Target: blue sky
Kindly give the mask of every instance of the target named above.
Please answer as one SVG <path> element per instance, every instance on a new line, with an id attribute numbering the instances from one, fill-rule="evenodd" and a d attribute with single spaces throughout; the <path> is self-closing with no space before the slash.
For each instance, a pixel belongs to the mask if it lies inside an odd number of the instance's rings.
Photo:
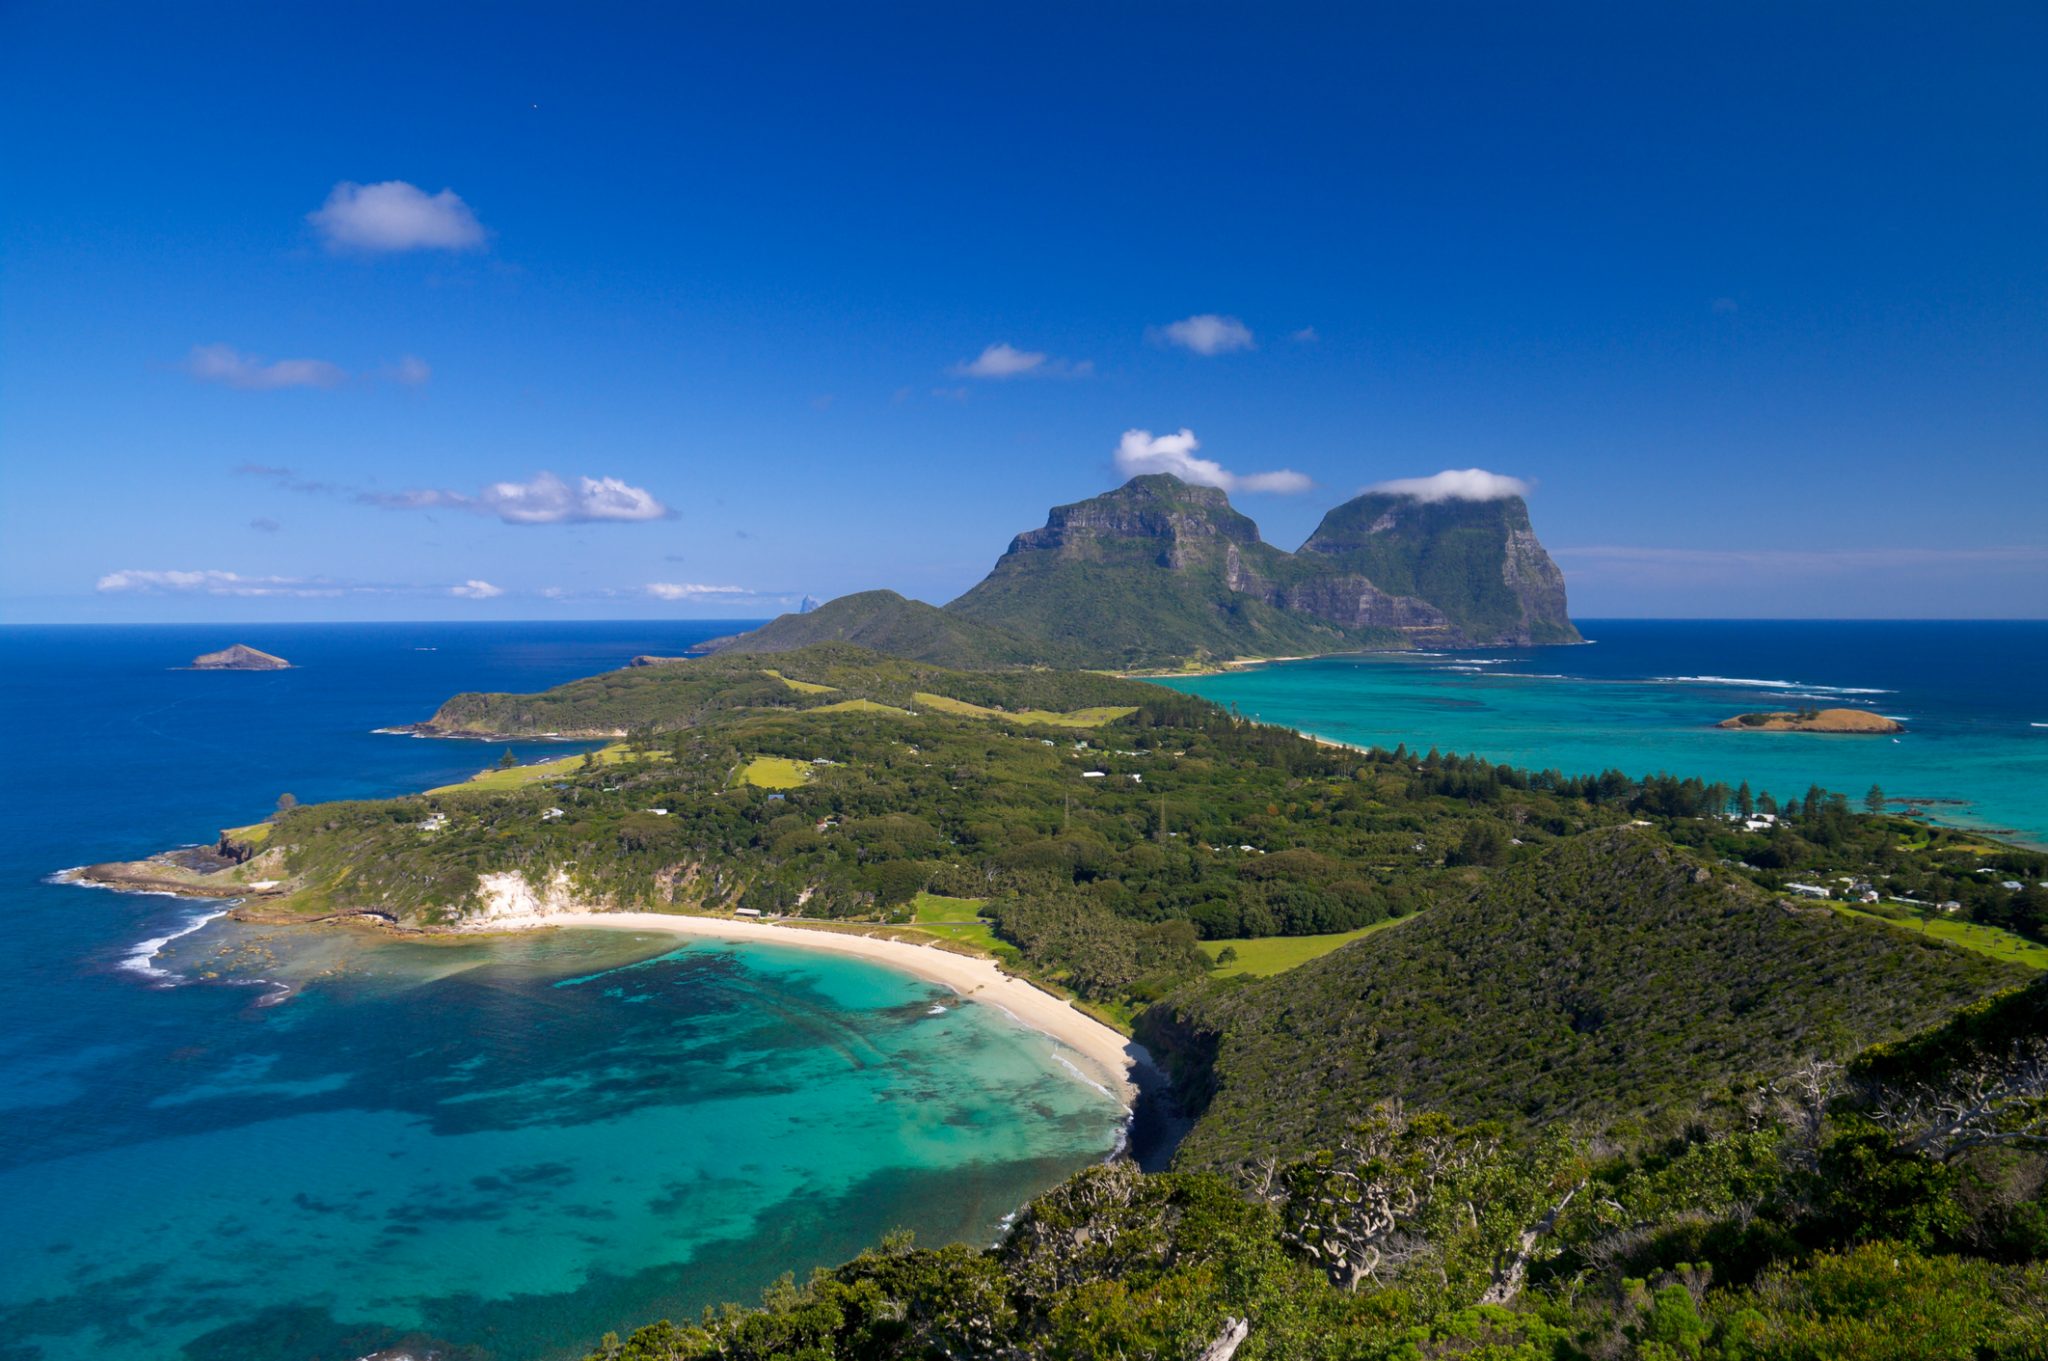
<path id="1" fill-rule="evenodd" d="M 939 602 L 967 588 L 1046 508 L 1117 484 L 1119 449 L 1211 461 L 1273 542 L 1292 549 L 1326 509 L 1373 482 L 1476 467 L 1521 480 L 1581 616 L 2048 616 L 2048 55 L 2048 11 L 2038 6 L 903 6 L 128 6 L 16 3 L 0 13 L 0 617 L 15 620 L 764 617 L 796 598 L 884 585 Z"/>

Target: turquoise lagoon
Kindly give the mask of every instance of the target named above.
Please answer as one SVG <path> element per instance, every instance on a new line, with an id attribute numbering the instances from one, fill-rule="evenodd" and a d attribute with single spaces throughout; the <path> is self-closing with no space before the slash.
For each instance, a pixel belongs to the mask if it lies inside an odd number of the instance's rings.
<path id="1" fill-rule="evenodd" d="M 1615 768 L 1634 777 L 1661 772 L 1750 785 L 1786 799 L 1814 784 L 1845 793 L 1858 805 L 1873 784 L 1942 821 L 1997 832 L 2029 844 L 2048 845 L 2048 622 L 2002 622 L 1581 620 L 1584 646 L 1345 657 L 1275 664 L 1163 683 L 1236 707 L 1245 715 L 1349 744 L 1468 754 L 1531 769 L 1590 775 Z M 1806 707 L 1862 707 L 1903 720 L 1909 731 L 1899 737 L 1727 731 L 1713 725 L 1741 711 Z"/>

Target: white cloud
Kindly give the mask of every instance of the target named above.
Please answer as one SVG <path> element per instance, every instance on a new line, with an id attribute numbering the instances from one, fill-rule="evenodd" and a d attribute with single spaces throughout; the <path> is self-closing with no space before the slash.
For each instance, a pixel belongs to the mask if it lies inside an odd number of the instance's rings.
<path id="1" fill-rule="evenodd" d="M 1297 343 L 1304 344 L 1313 344 L 1320 340 L 1319 334 L 1314 325 L 1309 325 L 1301 328 L 1291 333 L 1289 338 Z"/>
<path id="2" fill-rule="evenodd" d="M 449 588 L 449 594 L 461 598 L 479 600 L 494 598 L 503 594 L 503 589 L 487 581 L 472 578 L 461 584 Z"/>
<path id="3" fill-rule="evenodd" d="M 1006 343 L 999 342 L 988 346 L 974 360 L 953 364 L 946 371 L 950 376 L 997 380 L 1021 377 L 1085 378 L 1094 374 L 1093 360 L 1074 362 L 1063 359 L 1052 359 L 1044 352 L 1020 350 Z"/>
<path id="4" fill-rule="evenodd" d="M 574 489 L 546 471 L 526 483 L 500 482 L 485 488 L 479 499 L 483 505 L 508 523 L 525 524 L 604 521 L 644 521 L 667 517 L 668 509 L 650 493 L 614 477 L 579 477 Z"/>
<path id="5" fill-rule="evenodd" d="M 1200 355 L 1209 356 L 1255 348 L 1254 337 L 1249 328 L 1239 319 L 1211 313 L 1195 315 L 1151 330 L 1148 334 L 1155 342 L 1180 346 Z"/>
<path id="6" fill-rule="evenodd" d="M 274 576 L 248 576 L 224 570 L 157 570 L 125 569 L 105 574 L 96 581 L 95 591 L 108 594 L 128 593 L 143 594 L 199 594 L 234 597 L 333 597 L 352 589 L 344 585 L 311 579 Z"/>
<path id="7" fill-rule="evenodd" d="M 1426 477 L 1388 480 L 1366 487 L 1366 492 L 1410 496 L 1428 503 L 1450 500 L 1484 501 L 1526 496 L 1531 489 L 1529 484 L 1519 479 L 1475 468 L 1463 470 L 1448 470 Z"/>
<path id="8" fill-rule="evenodd" d="M 603 522 L 637 522 L 667 518 L 672 512 L 650 492 L 613 477 L 579 477 L 573 486 L 545 470 L 528 481 L 492 483 L 473 496 L 446 489 L 410 489 L 397 492 L 361 492 L 358 500 L 389 509 L 449 508 L 495 515 L 506 523 L 524 525 Z"/>
<path id="9" fill-rule="evenodd" d="M 394 365 L 387 366 L 381 373 L 387 380 L 405 386 L 422 386 L 430 380 L 432 373 L 431 366 L 416 356 L 406 355 Z"/>
<path id="10" fill-rule="evenodd" d="M 335 364 L 319 359 L 287 359 L 267 361 L 258 356 L 244 354 L 227 343 L 194 346 L 182 367 L 196 380 L 220 383 L 239 390 L 268 391 L 303 387 L 332 388 L 346 381 L 347 373 Z"/>
<path id="11" fill-rule="evenodd" d="M 752 592 L 743 587 L 689 583 L 651 582 L 644 587 L 646 593 L 658 599 L 669 601 L 720 599 L 750 596 Z"/>
<path id="12" fill-rule="evenodd" d="M 487 235 L 469 207 L 449 188 L 432 195 L 407 182 L 397 180 L 368 185 L 345 181 L 337 184 L 322 207 L 306 216 L 331 249 L 392 252 L 420 249 L 467 250 L 483 247 Z"/>
<path id="13" fill-rule="evenodd" d="M 1048 357 L 1046 353 L 1019 350 L 1008 344 L 999 342 L 987 346 L 976 359 L 954 365 L 947 371 L 955 376 L 998 379 L 1014 377 L 1030 373 L 1044 365 Z"/>
<path id="14" fill-rule="evenodd" d="M 1213 460 L 1194 456 L 1201 445 L 1190 429 L 1183 428 L 1176 434 L 1154 436 L 1150 431 L 1135 428 L 1124 432 L 1115 454 L 1115 467 L 1126 477 L 1152 473 L 1168 473 L 1189 484 L 1214 487 L 1229 491 L 1293 494 L 1309 490 L 1313 484 L 1306 475 L 1286 469 L 1245 475 L 1233 474 Z"/>

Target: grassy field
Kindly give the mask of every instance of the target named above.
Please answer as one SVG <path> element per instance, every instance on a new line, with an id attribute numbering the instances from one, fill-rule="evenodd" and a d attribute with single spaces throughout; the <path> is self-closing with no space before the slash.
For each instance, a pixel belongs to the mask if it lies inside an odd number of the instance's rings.
<path id="1" fill-rule="evenodd" d="M 502 769 L 491 767 L 477 773 L 464 782 L 427 790 L 428 795 L 470 792 L 502 792 L 549 780 L 565 778 L 581 768 L 585 756 L 580 753 L 550 761 Z M 649 759 L 645 754 L 634 755 L 622 744 L 615 743 L 592 753 L 599 765 L 612 765 L 631 759 Z"/>
<path id="2" fill-rule="evenodd" d="M 836 687 L 793 679 L 774 669 L 764 669 L 763 674 L 776 679 L 789 688 L 800 693 L 809 694 L 832 693 Z"/>
<path id="3" fill-rule="evenodd" d="M 1237 951 L 1236 959 L 1215 969 L 1212 976 L 1223 977 L 1245 974 L 1261 977 L 1277 974 L 1297 967 L 1351 942 L 1396 925 L 1410 918 L 1392 918 L 1349 932 L 1321 935 L 1206 941 L 1201 944 L 1203 951 L 1215 959 L 1226 946 Z"/>
<path id="4" fill-rule="evenodd" d="M 978 918 L 985 900 L 949 897 L 920 892 L 913 901 L 913 924 L 920 929 L 950 940 L 976 947 L 992 954 L 1004 947 L 987 924 Z"/>
<path id="5" fill-rule="evenodd" d="M 255 824 L 222 830 L 222 836 L 243 844 L 260 846 L 266 842 L 272 830 L 272 825 L 268 821 Z"/>
<path id="6" fill-rule="evenodd" d="M 981 706 L 933 693 L 917 692 L 913 695 L 916 703 L 928 710 L 957 716 L 1014 721 L 1025 724 L 1074 728 L 1093 728 L 1136 712 L 1134 707 L 1094 707 L 1065 712 L 1031 709 L 1008 711 Z"/>
<path id="7" fill-rule="evenodd" d="M 1844 904 L 1829 904 L 1846 915 L 1866 920 L 1882 921 L 1896 928 L 1949 942 L 1985 956 L 2039 970 L 2048 970 L 2048 948 L 1997 927 L 1942 918 L 1914 918 L 1895 920 L 1878 914 L 1863 912 Z"/>
<path id="8" fill-rule="evenodd" d="M 869 712 L 909 717 L 909 710 L 864 699 L 849 699 L 811 707 L 800 712 L 808 713 Z"/>
<path id="9" fill-rule="evenodd" d="M 777 790 L 796 788 L 808 782 L 811 777 L 811 768 L 806 762 L 785 757 L 759 757 L 750 761 L 739 770 L 737 778 L 739 783 Z"/>

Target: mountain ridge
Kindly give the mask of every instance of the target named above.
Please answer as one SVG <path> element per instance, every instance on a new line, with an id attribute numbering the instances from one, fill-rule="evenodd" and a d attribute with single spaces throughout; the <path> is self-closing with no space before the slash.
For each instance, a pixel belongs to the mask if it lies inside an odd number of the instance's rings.
<path id="1" fill-rule="evenodd" d="M 1368 491 L 1332 509 L 1302 548 L 1292 554 L 1264 541 L 1255 522 L 1231 505 L 1225 491 L 1160 473 L 1136 476 L 1116 489 L 1050 509 L 1043 526 L 1017 534 L 981 582 L 940 608 L 887 592 L 863 592 L 772 621 L 758 630 L 701 645 L 699 651 L 778 651 L 826 640 L 852 641 L 901 655 L 953 665 L 1074 665 L 1130 669 L 1237 658 L 1424 647 L 1528 646 L 1582 641 L 1568 617 L 1564 579 L 1536 537 L 1525 503 L 1518 495 L 1479 501 Z"/>

